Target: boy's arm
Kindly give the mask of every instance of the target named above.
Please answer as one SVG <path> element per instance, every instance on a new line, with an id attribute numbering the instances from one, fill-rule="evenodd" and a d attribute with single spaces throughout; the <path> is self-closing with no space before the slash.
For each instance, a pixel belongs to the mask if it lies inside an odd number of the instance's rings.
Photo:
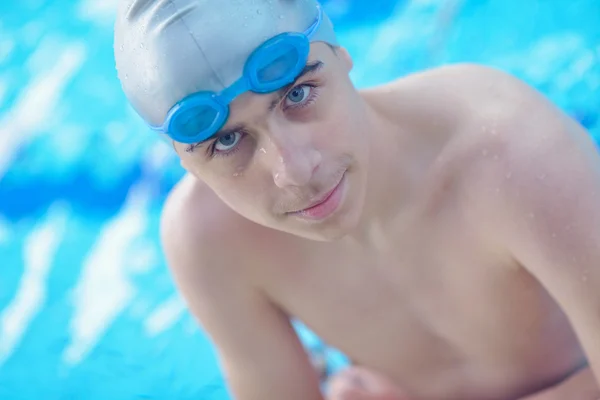
<path id="1" fill-rule="evenodd" d="M 506 117 L 500 122 L 494 139 L 498 153 L 496 159 L 481 163 L 479 192 L 483 197 L 472 203 L 479 211 L 480 221 L 485 222 L 493 242 L 506 249 L 510 255 L 534 276 L 563 309 L 578 337 L 598 386 L 600 382 L 600 154 L 593 141 L 583 128 L 534 90 L 516 80 L 503 77 L 504 81 L 514 86 L 516 103 L 506 104 Z"/>
<path id="2" fill-rule="evenodd" d="M 254 286 L 247 272 L 252 261 L 235 247 L 243 238 L 224 237 L 222 226 L 215 229 L 215 218 L 191 217 L 194 213 L 172 210 L 177 206 L 168 203 L 163 215 L 162 232 L 163 245 L 167 260 L 175 280 L 192 313 L 199 321 L 217 348 L 221 367 L 235 400 L 322 400 L 317 376 L 304 349 L 287 317 L 279 310 Z"/>
<path id="3" fill-rule="evenodd" d="M 522 400 L 595 400 L 600 399 L 600 391 L 594 377 L 593 373 L 589 367 L 585 367 L 574 374 L 562 382 L 552 387 L 535 394 L 519 399 Z"/>

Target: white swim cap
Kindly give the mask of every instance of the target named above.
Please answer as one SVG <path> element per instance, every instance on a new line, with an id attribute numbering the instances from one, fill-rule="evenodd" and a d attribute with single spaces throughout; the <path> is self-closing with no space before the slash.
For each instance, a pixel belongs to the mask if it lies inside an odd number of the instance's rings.
<path id="1" fill-rule="evenodd" d="M 250 54 L 266 40 L 284 32 L 303 32 L 317 19 L 319 3 L 315 0 L 122 0 L 119 5 L 115 27 L 114 46 L 116 66 L 123 90 L 134 108 L 146 122 L 152 125 L 160 125 L 171 107 L 186 96 L 199 91 L 219 91 L 229 86 L 242 76 L 244 64 Z M 333 45 L 338 45 L 330 19 L 323 13 L 323 20 L 318 30 L 312 38 L 312 42 L 321 41 Z"/>

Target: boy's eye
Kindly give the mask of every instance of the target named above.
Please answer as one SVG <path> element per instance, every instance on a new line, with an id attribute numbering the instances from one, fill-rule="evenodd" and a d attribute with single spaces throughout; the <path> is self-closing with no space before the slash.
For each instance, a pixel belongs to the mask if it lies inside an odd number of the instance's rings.
<path id="1" fill-rule="evenodd" d="M 310 96 L 311 92 L 314 89 L 308 85 L 300 85 L 293 88 L 287 95 L 285 100 L 286 102 L 286 106 L 292 106 L 299 105 L 305 102 Z"/>
<path id="2" fill-rule="evenodd" d="M 241 138 L 242 134 L 238 132 L 233 132 L 222 136 L 216 139 L 214 146 L 215 151 L 220 152 L 226 152 L 230 150 L 236 146 Z"/>

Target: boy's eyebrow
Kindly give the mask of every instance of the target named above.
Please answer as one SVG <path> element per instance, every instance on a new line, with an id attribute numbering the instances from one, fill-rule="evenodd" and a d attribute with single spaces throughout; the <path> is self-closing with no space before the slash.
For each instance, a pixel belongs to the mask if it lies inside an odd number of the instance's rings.
<path id="1" fill-rule="evenodd" d="M 302 78 L 308 75 L 316 72 L 323 67 L 324 63 L 318 60 L 313 62 L 308 63 L 293 82 L 283 87 L 277 91 L 277 97 L 269 104 L 269 110 L 273 110 L 289 89 L 295 85 Z M 194 145 L 194 147 L 201 147 L 210 141 L 218 137 L 224 136 L 245 130 L 245 124 L 239 123 L 229 128 L 222 129 L 207 139 Z"/>

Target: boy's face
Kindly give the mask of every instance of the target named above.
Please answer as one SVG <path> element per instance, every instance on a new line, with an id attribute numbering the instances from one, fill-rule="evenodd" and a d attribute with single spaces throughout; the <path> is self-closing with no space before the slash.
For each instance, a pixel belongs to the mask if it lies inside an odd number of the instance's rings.
<path id="1" fill-rule="evenodd" d="M 300 76 L 287 92 L 261 95 L 246 92 L 231 103 L 229 119 L 221 131 L 212 139 L 199 145 L 174 144 L 185 169 L 207 184 L 227 205 L 246 218 L 267 227 L 317 240 L 332 240 L 343 236 L 358 223 L 365 195 L 368 146 L 368 131 L 362 99 L 350 81 L 348 74 L 352 66 L 352 61 L 345 49 L 339 49 L 336 54 L 326 44 L 312 44 L 305 74 Z"/>

